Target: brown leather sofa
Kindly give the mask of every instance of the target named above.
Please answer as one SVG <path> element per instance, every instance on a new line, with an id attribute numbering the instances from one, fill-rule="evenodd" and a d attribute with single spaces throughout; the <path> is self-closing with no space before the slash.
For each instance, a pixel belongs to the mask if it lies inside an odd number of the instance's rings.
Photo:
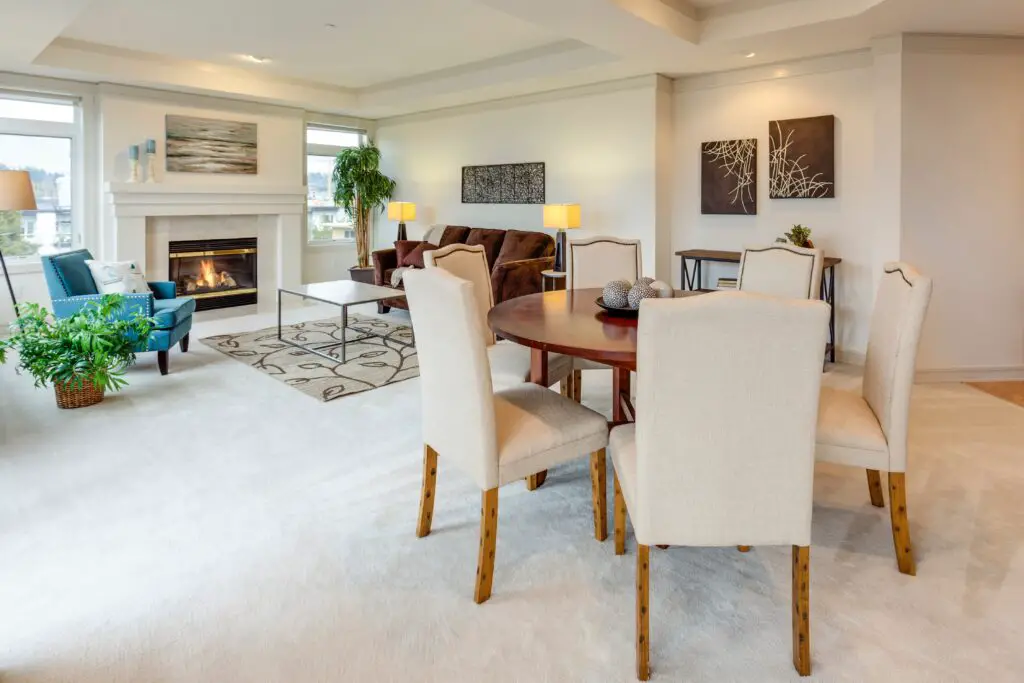
<path id="1" fill-rule="evenodd" d="M 555 247 L 554 240 L 545 233 L 527 231 L 473 228 L 462 226 L 446 226 L 439 242 L 440 248 L 455 243 L 483 246 L 491 272 L 491 283 L 495 304 L 523 295 L 542 291 L 542 271 L 553 268 Z M 374 279 L 376 285 L 391 286 L 391 275 L 398 266 L 398 256 L 395 248 L 373 251 Z M 379 306 L 380 313 L 386 313 L 392 306 L 407 309 L 408 305 L 405 296 L 384 300 Z"/>

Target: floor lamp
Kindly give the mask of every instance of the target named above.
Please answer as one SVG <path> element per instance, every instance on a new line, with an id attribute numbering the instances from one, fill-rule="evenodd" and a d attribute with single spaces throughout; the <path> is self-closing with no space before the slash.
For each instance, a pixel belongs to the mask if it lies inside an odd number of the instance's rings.
<path id="1" fill-rule="evenodd" d="M 36 210 L 37 208 L 29 172 L 24 171 L 0 170 L 0 211 L 13 211 Z M 21 316 L 8 270 L 3 256 L 2 249 L 0 249 L 0 263 L 14 309 L 16 317 Z"/>

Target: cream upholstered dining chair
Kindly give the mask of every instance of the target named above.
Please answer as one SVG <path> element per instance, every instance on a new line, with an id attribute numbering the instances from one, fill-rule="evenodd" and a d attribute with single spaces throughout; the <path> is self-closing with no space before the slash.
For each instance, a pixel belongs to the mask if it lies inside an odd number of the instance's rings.
<path id="1" fill-rule="evenodd" d="M 418 538 L 430 534 L 439 458 L 467 474 L 483 490 L 475 602 L 484 603 L 491 594 L 497 529 L 498 487 L 590 452 L 594 511 L 595 536 L 602 541 L 607 535 L 605 453 L 608 435 L 606 418 L 544 387 L 528 383 L 496 392 L 492 388 L 484 331 L 472 283 L 438 268 L 407 272 L 405 279 L 418 352 L 422 398 L 424 469 L 417 532 Z"/>
<path id="2" fill-rule="evenodd" d="M 637 539 L 637 675 L 642 681 L 649 677 L 649 546 L 654 545 L 710 546 L 761 545 L 793 545 L 793 662 L 801 676 L 810 674 L 808 581 L 816 418 L 829 311 L 825 302 L 793 300 L 741 292 L 722 292 L 679 300 L 645 300 L 641 305 L 637 343 L 638 389 L 636 423 L 613 428 L 609 446 L 615 470 L 614 530 L 616 554 L 624 554 L 627 511 Z M 686 391 L 686 387 L 703 386 L 702 392 Z"/>
<path id="3" fill-rule="evenodd" d="M 884 507 L 880 470 L 888 471 L 892 533 L 899 572 L 916 575 L 916 565 L 910 537 L 906 495 L 909 411 L 919 340 L 932 289 L 932 281 L 907 264 L 894 262 L 885 265 L 872 316 L 861 393 L 826 387 L 822 390 L 817 433 L 817 460 L 866 468 L 870 500 L 877 507 Z"/>
<path id="4" fill-rule="evenodd" d="M 819 249 L 809 249 L 781 243 L 776 243 L 765 246 L 749 246 L 744 249 L 740 262 L 737 286 L 738 290 L 796 299 L 819 299 L 823 264 L 823 252 Z"/>
<path id="5" fill-rule="evenodd" d="M 642 257 L 640 241 L 605 236 L 570 241 L 568 249 L 567 268 L 567 289 L 603 288 L 611 280 L 628 280 L 631 284 L 642 276 Z M 608 365 L 586 359 L 577 358 L 573 360 L 573 373 L 570 385 L 574 399 L 579 403 L 582 389 L 582 370 L 609 369 Z"/>
<path id="6" fill-rule="evenodd" d="M 483 323 L 482 333 L 487 349 L 493 382 L 496 388 L 514 386 L 530 379 L 531 353 L 529 348 L 510 341 L 498 341 L 487 323 L 487 316 L 495 302 L 484 247 L 479 245 L 452 244 L 443 248 L 425 252 L 424 261 L 427 268 L 440 267 L 458 277 L 473 283 L 475 308 Z M 558 354 L 549 354 L 548 378 L 551 383 L 564 382 L 572 371 L 572 359 Z"/>

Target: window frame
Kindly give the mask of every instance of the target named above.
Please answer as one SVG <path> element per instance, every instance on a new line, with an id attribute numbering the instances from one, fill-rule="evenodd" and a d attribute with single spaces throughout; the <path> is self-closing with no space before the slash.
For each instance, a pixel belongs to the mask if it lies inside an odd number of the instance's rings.
<path id="1" fill-rule="evenodd" d="M 70 249 L 81 248 L 85 241 L 87 207 L 86 206 L 84 134 L 84 110 L 87 105 L 84 97 L 72 95 L 58 95 L 0 88 L 0 99 L 67 105 L 71 105 L 73 110 L 73 122 L 58 122 L 0 117 L 0 135 L 14 135 L 69 139 L 70 145 L 71 214 L 72 228 Z M 40 266 L 40 253 L 32 255 L 5 257 L 12 273 L 37 270 Z"/>
<path id="2" fill-rule="evenodd" d="M 309 194 L 308 183 L 309 176 L 308 167 L 308 157 L 313 156 L 328 157 L 333 158 L 344 149 L 348 147 L 305 142 L 310 129 L 333 131 L 358 134 L 361 144 L 365 144 L 369 138 L 368 130 L 356 127 L 321 123 L 307 119 L 304 126 L 303 135 L 304 152 L 303 157 L 303 182 L 307 189 L 306 194 L 306 204 L 304 214 L 304 227 L 305 243 L 307 247 L 354 246 L 355 239 L 338 238 L 314 240 L 311 236 L 309 222 L 310 208 L 308 198 Z"/>

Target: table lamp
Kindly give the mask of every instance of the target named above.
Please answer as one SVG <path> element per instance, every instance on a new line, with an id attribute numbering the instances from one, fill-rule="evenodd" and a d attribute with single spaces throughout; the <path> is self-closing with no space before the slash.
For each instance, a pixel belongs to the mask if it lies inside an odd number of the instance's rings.
<path id="1" fill-rule="evenodd" d="M 0 170 L 0 211 L 14 211 L 33 210 L 37 209 L 35 198 L 30 176 L 28 171 Z M 0 250 L 0 262 L 10 295 L 16 316 L 20 316 L 18 306 L 8 270 L 4 260 L 2 250 Z"/>
<path id="2" fill-rule="evenodd" d="M 398 227 L 397 240 L 407 240 L 407 235 L 405 221 L 412 221 L 416 219 L 416 207 L 415 203 L 407 202 L 389 202 L 388 207 L 388 219 L 399 223 Z"/>
<path id="3" fill-rule="evenodd" d="M 558 272 L 565 272 L 566 236 L 565 230 L 580 228 L 581 209 L 579 204 L 554 204 L 544 206 L 543 215 L 544 228 L 557 229 L 555 262 L 554 270 Z"/>

